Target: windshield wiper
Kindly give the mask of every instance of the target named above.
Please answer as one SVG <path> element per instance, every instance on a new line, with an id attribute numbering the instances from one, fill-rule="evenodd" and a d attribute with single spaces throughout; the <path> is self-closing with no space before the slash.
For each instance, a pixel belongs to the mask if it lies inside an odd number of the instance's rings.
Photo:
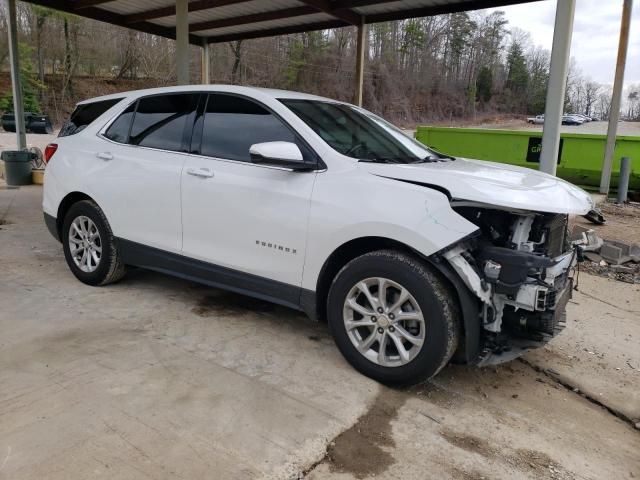
<path id="1" fill-rule="evenodd" d="M 384 157 L 381 157 L 377 158 L 368 158 L 360 159 L 357 161 L 361 162 L 376 163 L 390 164 L 394 164 L 407 163 L 407 162 L 397 158 Z"/>
<path id="2" fill-rule="evenodd" d="M 410 164 L 429 163 L 443 161 L 446 159 L 450 159 L 452 160 L 455 158 L 446 156 L 446 155 L 437 154 L 435 155 L 430 155 L 426 157 L 422 158 L 404 157 L 382 157 L 359 159 L 360 162 L 380 163 L 397 164 Z"/>

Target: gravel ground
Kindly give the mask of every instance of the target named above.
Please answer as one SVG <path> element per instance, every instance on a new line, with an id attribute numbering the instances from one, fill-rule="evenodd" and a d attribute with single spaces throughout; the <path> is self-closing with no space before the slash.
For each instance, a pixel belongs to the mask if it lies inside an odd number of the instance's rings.
<path id="1" fill-rule="evenodd" d="M 572 218 L 571 224 L 593 229 L 598 236 L 605 240 L 612 240 L 630 244 L 640 244 L 640 203 L 632 202 L 625 204 L 618 204 L 608 201 L 598 204 L 605 217 L 606 223 L 602 225 L 596 225 L 581 217 Z M 581 270 L 596 275 L 622 281 L 628 283 L 640 283 L 640 264 L 631 262 L 626 263 L 620 268 L 602 262 L 598 255 L 593 256 L 598 261 L 590 261 L 588 257 L 581 265 Z"/>

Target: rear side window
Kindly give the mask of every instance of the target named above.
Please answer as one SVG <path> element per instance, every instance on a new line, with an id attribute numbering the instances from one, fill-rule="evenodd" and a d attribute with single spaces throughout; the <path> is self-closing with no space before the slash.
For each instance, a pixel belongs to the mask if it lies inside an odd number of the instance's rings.
<path id="1" fill-rule="evenodd" d="M 197 106 L 198 94 L 174 94 L 170 95 L 160 95 L 143 98 L 138 101 L 131 128 L 128 143 L 135 145 L 174 151 L 181 151 L 187 122 Z"/>
<path id="2" fill-rule="evenodd" d="M 247 99 L 231 95 L 217 94 L 210 94 L 208 99 L 204 117 L 200 154 L 208 156 L 241 161 L 250 162 L 249 147 L 256 143 L 275 141 L 284 141 L 297 143 L 301 150 L 306 161 L 309 157 L 308 149 L 297 140 L 292 130 L 277 117 L 260 105 Z"/>
<path id="3" fill-rule="evenodd" d="M 135 110 L 135 102 L 125 110 L 109 127 L 105 132 L 105 136 L 111 140 L 121 143 L 127 143 L 128 141 L 131 124 Z"/>
<path id="4" fill-rule="evenodd" d="M 123 99 L 121 97 L 112 99 L 99 101 L 78 105 L 71 115 L 70 120 L 65 123 L 59 132 L 58 137 L 64 137 L 78 133 L 91 123 L 110 108 Z"/>

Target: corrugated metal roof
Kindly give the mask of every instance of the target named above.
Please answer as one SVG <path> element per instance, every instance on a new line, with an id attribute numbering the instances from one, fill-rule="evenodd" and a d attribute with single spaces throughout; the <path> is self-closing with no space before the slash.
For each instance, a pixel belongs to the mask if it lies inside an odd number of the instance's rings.
<path id="1" fill-rule="evenodd" d="M 373 14 L 393 12 L 404 9 L 412 9 L 420 7 L 427 7 L 438 6 L 455 3 L 465 3 L 466 0 L 456 0 L 452 1 L 448 0 L 406 0 L 402 1 L 397 1 L 386 3 L 375 4 L 357 8 L 353 10 L 362 15 L 369 15 Z"/>
<path id="2" fill-rule="evenodd" d="M 297 25 L 303 25 L 312 23 L 333 20 L 330 15 L 323 13 L 316 13 L 318 14 L 307 15 L 299 17 L 262 22 L 258 22 L 250 25 L 249 27 L 251 31 L 257 31 L 276 28 L 282 28 Z M 242 25 L 202 31 L 196 33 L 199 35 L 208 37 L 213 36 L 225 35 L 239 33 L 247 30 L 247 25 Z"/>
<path id="3" fill-rule="evenodd" d="M 254 38 L 298 32 L 340 27 L 344 26 L 434 15 L 446 13 L 534 2 L 539 0 L 189 0 L 189 22 L 192 27 L 190 43 L 201 44 L 203 36 L 212 42 L 235 40 L 243 38 Z M 121 26 L 175 39 L 175 0 L 24 0 L 32 3 Z"/>
<path id="4" fill-rule="evenodd" d="M 193 11 L 189 13 L 189 22 L 191 24 L 214 20 L 238 17 L 247 15 L 263 13 L 280 10 L 287 8 L 304 6 L 304 3 L 297 0 L 271 0 L 267 2 L 263 0 L 252 0 L 246 2 L 203 10 Z M 166 26 L 170 26 L 175 27 L 176 21 L 175 15 L 169 17 L 165 17 L 153 20 L 150 22 Z"/>
<path id="5" fill-rule="evenodd" d="M 96 7 L 100 9 L 124 15 L 136 13 L 162 7 L 169 7 L 175 5 L 175 1 L 169 0 L 118 0 L 100 4 Z"/>

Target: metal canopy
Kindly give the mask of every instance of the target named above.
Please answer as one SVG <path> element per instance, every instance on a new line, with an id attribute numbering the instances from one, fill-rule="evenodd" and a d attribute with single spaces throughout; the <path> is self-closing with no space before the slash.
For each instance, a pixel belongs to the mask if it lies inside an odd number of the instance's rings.
<path id="1" fill-rule="evenodd" d="M 404 19 L 533 2 L 538 0 L 190 0 L 188 6 L 189 42 L 195 45 L 255 38 Z M 25 0 L 29 2 L 124 27 L 171 38 L 176 38 L 176 0 Z"/>

